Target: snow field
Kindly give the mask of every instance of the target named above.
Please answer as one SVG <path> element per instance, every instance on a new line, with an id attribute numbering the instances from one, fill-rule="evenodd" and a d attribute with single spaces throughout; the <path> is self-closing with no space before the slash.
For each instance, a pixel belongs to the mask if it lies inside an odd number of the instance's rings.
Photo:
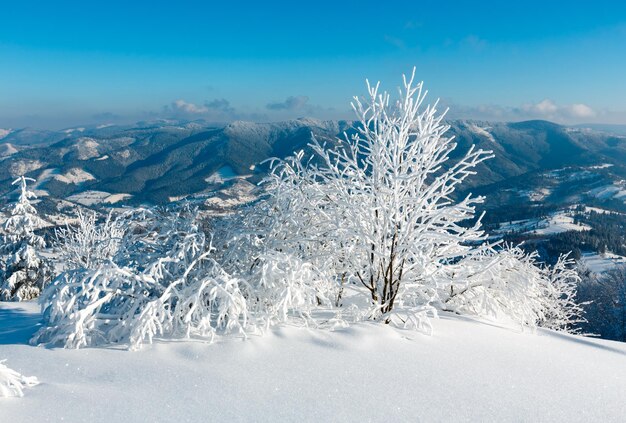
<path id="1" fill-rule="evenodd" d="M 41 385 L 28 390 L 23 399 L 0 399 L 2 421 L 21 422 L 90 422 L 305 421 L 503 421 L 620 422 L 626 414 L 626 345 L 540 330 L 537 334 L 443 313 L 442 318 L 433 320 L 434 334 L 430 336 L 374 323 L 364 323 L 333 331 L 284 326 L 248 339 L 224 338 L 211 345 L 200 341 L 158 342 L 135 353 L 112 348 L 73 350 L 39 348 L 23 344 L 37 321 L 36 305 L 32 303 L 14 304 L 1 303 L 0 309 L 0 357 L 8 358 L 12 368 L 25 374 L 38 376 Z M 15 313 L 21 313 L 33 326 L 12 328 L 8 319 Z"/>

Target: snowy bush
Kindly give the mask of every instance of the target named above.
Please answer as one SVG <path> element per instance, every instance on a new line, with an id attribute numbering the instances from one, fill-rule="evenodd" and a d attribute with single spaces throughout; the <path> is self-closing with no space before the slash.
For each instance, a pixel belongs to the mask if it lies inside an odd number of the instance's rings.
<path id="1" fill-rule="evenodd" d="M 290 304 L 291 314 L 303 306 L 307 315 L 316 298 L 323 299 L 319 305 L 347 305 L 342 298 L 345 286 L 356 287 L 370 299 L 369 311 L 361 315 L 429 331 L 428 316 L 444 310 L 480 315 L 505 316 L 526 326 L 542 325 L 563 329 L 573 321 L 578 311 L 573 300 L 571 275 L 561 260 L 553 272 L 537 264 L 535 255 L 525 255 L 520 248 L 502 247 L 488 243 L 475 208 L 484 198 L 469 195 L 456 201 L 454 197 L 457 187 L 473 174 L 477 165 L 493 156 L 490 152 L 471 148 L 454 164 L 447 163 L 456 145 L 446 134 L 448 127 L 434 106 L 422 107 L 426 93 L 412 76 L 406 80 L 395 103 L 388 93 L 368 84 L 368 96 L 364 101 L 356 97 L 353 106 L 359 121 L 355 133 L 338 140 L 336 146 L 329 148 L 314 140 L 310 146 L 314 154 L 308 158 L 302 150 L 286 160 L 274 160 L 264 184 L 268 196 L 244 216 L 232 239 L 224 244 L 223 264 L 232 273 L 259 286 L 259 277 L 271 269 L 271 283 L 260 284 L 271 288 L 269 292 L 260 291 L 260 297 L 277 306 Z M 307 300 L 293 303 L 278 300 L 273 296 L 293 290 Z M 312 272 L 306 279 L 299 276 L 304 272 Z M 304 270 L 290 272 L 294 266 Z"/>
<path id="2" fill-rule="evenodd" d="M 581 279 L 575 267 L 575 261 L 566 255 L 561 255 L 553 268 L 545 267 L 543 270 L 548 283 L 546 285 L 546 291 L 544 297 L 544 316 L 539 322 L 540 326 L 545 328 L 572 333 L 583 333 L 580 324 L 587 321 L 584 308 L 590 302 L 578 300 L 578 289 Z"/>
<path id="3" fill-rule="evenodd" d="M 92 269 L 84 268 L 64 272 L 44 291 L 41 297 L 45 325 L 30 341 L 35 344 L 42 343 L 70 348 L 121 343 L 137 349 L 146 341 L 151 342 L 154 336 L 175 337 L 201 336 L 211 338 L 217 333 L 239 333 L 244 335 L 248 320 L 248 311 L 239 287 L 240 281 L 231 277 L 210 257 L 213 249 L 197 226 L 195 217 L 189 211 L 172 215 L 142 210 L 121 217 L 128 225 L 119 249 L 115 256 L 116 262 L 109 260 Z"/>
<path id="4" fill-rule="evenodd" d="M 26 377 L 2 364 L 7 360 L 2 360 L 0 363 L 0 397 L 23 397 L 23 389 L 27 387 L 33 387 L 39 383 L 36 377 Z"/>
<path id="5" fill-rule="evenodd" d="M 575 302 L 577 285 L 579 280 L 572 261 L 565 256 L 561 256 L 554 267 L 542 266 L 536 262 L 537 253 L 527 254 L 519 247 L 507 246 L 504 248 L 490 251 L 483 255 L 464 258 L 447 277 L 451 282 L 444 286 L 438 298 L 444 298 L 442 309 L 459 313 L 498 318 L 504 317 L 523 326 L 534 328 L 538 326 L 561 331 L 577 332 L 576 324 L 582 321 L 582 306 Z"/>
<path id="6" fill-rule="evenodd" d="M 0 300 L 19 301 L 27 300 L 37 297 L 50 278 L 49 263 L 41 256 L 39 251 L 45 247 L 45 240 L 33 232 L 43 225 L 43 221 L 37 216 L 37 212 L 30 200 L 36 198 L 35 194 L 27 188 L 27 181 L 35 181 L 22 176 L 14 181 L 13 185 L 19 184 L 20 194 L 18 200 L 10 210 L 10 216 L 4 224 L 4 244 L 1 249 L 5 256 L 3 260 L 4 267 L 0 284 Z"/>
<path id="7" fill-rule="evenodd" d="M 65 228 L 60 228 L 55 231 L 55 238 L 59 255 L 58 259 L 65 269 L 92 269 L 112 258 L 118 250 L 124 231 L 110 212 L 102 224 L 97 223 L 97 216 L 96 212 L 84 213 L 79 208 L 75 224 L 66 223 Z"/>
<path id="8" fill-rule="evenodd" d="M 334 290 L 334 284 L 323 271 L 318 270 L 310 263 L 304 262 L 294 255 L 278 252 L 274 252 L 261 255 L 248 279 L 248 289 L 244 291 L 248 300 L 250 308 L 254 315 L 268 326 L 273 323 L 286 321 L 291 317 L 302 319 L 307 324 L 314 321 L 312 314 L 314 310 L 321 306 L 332 307 Z"/>

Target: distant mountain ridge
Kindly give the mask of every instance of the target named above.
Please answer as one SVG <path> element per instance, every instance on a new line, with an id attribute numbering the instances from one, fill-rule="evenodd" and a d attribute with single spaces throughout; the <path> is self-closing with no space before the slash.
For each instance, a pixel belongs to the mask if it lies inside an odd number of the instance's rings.
<path id="1" fill-rule="evenodd" d="M 75 198 L 86 192 L 100 192 L 111 195 L 126 194 L 123 200 L 137 203 L 146 202 L 159 204 L 190 196 L 209 195 L 237 181 L 245 180 L 252 184 L 258 182 L 267 170 L 267 165 L 259 165 L 270 157 L 285 157 L 300 149 L 306 149 L 313 136 L 323 142 L 333 145 L 337 136 L 354 131 L 354 123 L 346 121 L 322 121 L 311 119 L 298 119 L 277 123 L 234 122 L 220 127 L 202 122 L 156 122 L 127 126 L 103 126 L 54 131 L 16 130 L 8 133 L 0 141 L 0 195 L 12 192 L 10 181 L 22 174 L 41 180 L 37 187 L 42 195 L 60 199 Z M 571 166 L 591 166 L 606 163 L 613 165 L 611 171 L 621 175 L 626 161 L 626 136 L 587 128 L 567 127 L 544 121 L 531 121 L 515 123 L 497 123 L 457 120 L 448 122 L 451 127 L 447 135 L 454 135 L 458 144 L 451 161 L 472 145 L 494 151 L 495 157 L 482 165 L 469 183 L 468 188 L 493 186 L 526 174 Z M 212 175 L 225 168 L 242 177 L 216 183 Z"/>

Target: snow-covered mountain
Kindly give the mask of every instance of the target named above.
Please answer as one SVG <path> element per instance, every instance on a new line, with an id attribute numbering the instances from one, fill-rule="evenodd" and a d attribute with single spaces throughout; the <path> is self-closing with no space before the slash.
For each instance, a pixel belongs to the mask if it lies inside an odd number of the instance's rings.
<path id="1" fill-rule="evenodd" d="M 50 178 L 39 187 L 53 198 L 65 198 L 86 191 L 94 191 L 127 195 L 136 202 L 162 203 L 195 195 L 205 195 L 219 188 L 211 176 L 227 166 L 235 176 L 244 176 L 252 183 L 257 183 L 267 170 L 266 158 L 289 156 L 294 150 L 305 149 L 313 136 L 323 142 L 334 143 L 337 136 L 355 131 L 352 122 L 321 121 L 310 119 L 300 119 L 278 123 L 254 123 L 238 121 L 218 127 L 201 122 L 156 122 L 124 127 L 112 126 L 96 126 L 55 132 L 26 130 L 13 131 L 0 140 L 0 156 L 11 158 L 0 161 L 0 193 L 8 193 L 12 179 L 22 174 L 39 179 L 53 172 L 62 175 L 81 170 L 88 178 Z M 616 178 L 603 178 L 606 185 L 612 184 L 613 180 L 625 176 L 626 137 L 584 128 L 569 128 L 542 121 L 515 123 L 495 123 L 453 120 L 449 134 L 455 136 L 459 146 L 453 155 L 459 155 L 472 144 L 494 151 L 495 158 L 480 166 L 477 176 L 470 181 L 470 187 L 484 187 L 488 191 L 496 191 L 508 181 L 521 191 L 531 191 L 536 188 L 532 182 L 538 179 L 545 180 L 545 172 L 573 166 L 614 165 L 611 169 L 598 169 L 593 173 L 613 174 Z M 524 174 L 524 183 L 515 180 Z"/>
<path id="2" fill-rule="evenodd" d="M 298 119 L 284 122 L 258 123 L 238 121 L 219 126 L 200 121 L 187 122 L 171 121 L 143 122 L 132 126 L 95 125 L 59 131 L 12 130 L 0 142 L 0 195 L 4 202 L 14 197 L 12 180 L 22 174 L 39 180 L 34 188 L 39 198 L 38 209 L 52 221 L 62 222 L 74 214 L 73 207 L 118 207 L 125 204 L 161 204 L 185 199 L 197 202 L 209 213 L 225 213 L 255 200 L 259 192 L 255 187 L 268 171 L 268 159 L 285 157 L 300 149 L 307 149 L 313 137 L 330 145 L 336 144 L 336 137 L 355 132 L 354 122 Z M 580 204 L 599 209 L 626 213 L 626 185 L 626 136 L 611 132 L 607 128 L 567 127 L 543 121 L 504 123 L 456 120 L 448 122 L 451 127 L 448 134 L 455 137 L 458 147 L 452 154 L 450 164 L 473 144 L 493 152 L 495 157 L 477 166 L 477 173 L 455 195 L 461 197 L 470 193 L 486 195 L 486 214 L 484 221 L 490 231 L 502 233 L 500 226 L 512 221 L 543 222 L 557 221 L 570 209 Z M 537 223 L 543 227 L 525 231 L 530 236 L 554 237 L 572 227 L 583 228 L 570 221 L 569 225 Z"/>

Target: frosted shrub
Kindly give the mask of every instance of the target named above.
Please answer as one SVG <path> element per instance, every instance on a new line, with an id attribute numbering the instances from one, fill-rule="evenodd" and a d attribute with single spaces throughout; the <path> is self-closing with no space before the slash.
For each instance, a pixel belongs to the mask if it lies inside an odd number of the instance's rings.
<path id="1" fill-rule="evenodd" d="M 547 267 L 544 270 L 545 277 L 548 281 L 544 298 L 544 317 L 539 321 L 539 325 L 545 328 L 572 333 L 581 333 L 580 324 L 588 321 L 584 316 L 584 307 L 590 302 L 578 302 L 578 289 L 581 279 L 574 267 L 575 261 L 567 256 L 569 255 L 562 255 L 553 268 Z"/>
<path id="2" fill-rule="evenodd" d="M 313 322 L 312 312 L 321 306 L 332 307 L 335 284 L 325 274 L 310 263 L 304 262 L 296 256 L 279 252 L 272 252 L 263 255 L 258 259 L 249 278 L 250 284 L 246 293 L 250 307 L 254 314 L 268 326 L 272 323 L 284 322 L 291 318 L 301 319 L 305 324 Z"/>
<path id="3" fill-rule="evenodd" d="M 112 258 L 117 252 L 125 230 L 113 217 L 110 212 L 105 221 L 98 225 L 96 212 L 84 213 L 79 209 L 76 221 L 72 226 L 68 222 L 64 228 L 60 228 L 55 231 L 55 235 L 59 259 L 65 269 L 92 269 Z"/>
<path id="4" fill-rule="evenodd" d="M 535 255 L 525 255 L 521 249 L 489 244 L 475 207 L 485 199 L 470 195 L 454 201 L 455 190 L 493 153 L 472 147 L 453 164 L 448 161 L 456 146 L 436 106 L 422 106 L 427 92 L 412 77 L 404 80 L 398 100 L 368 83 L 368 94 L 365 100 L 356 97 L 353 106 L 358 119 L 355 131 L 340 138 L 334 146 L 328 147 L 314 139 L 310 145 L 313 154 L 307 157 L 302 150 L 286 160 L 273 160 L 270 172 L 264 182 L 267 196 L 245 215 L 224 256 L 225 267 L 243 279 L 254 281 L 263 274 L 261 287 L 270 287 L 269 292 L 259 291 L 259 303 L 292 304 L 282 311 L 303 309 L 310 316 L 311 298 L 318 296 L 323 304 L 348 305 L 342 295 L 347 286 L 369 298 L 369 311 L 362 316 L 429 331 L 428 317 L 442 310 L 509 318 L 526 326 L 542 325 L 564 328 L 563 316 L 573 311 L 571 275 L 560 262 L 554 272 L 537 264 Z M 283 301 L 276 299 L 293 290 L 307 301 Z M 299 277 L 308 271 L 307 279 Z"/>
<path id="5" fill-rule="evenodd" d="M 45 290 L 41 298 L 45 325 L 30 341 L 36 344 L 42 343 L 70 348 L 121 343 L 137 349 L 145 341 L 151 342 L 154 336 L 175 337 L 201 336 L 211 338 L 218 332 L 244 334 L 248 321 L 246 302 L 239 289 L 240 282 L 226 273 L 210 256 L 213 249 L 197 226 L 195 216 L 189 211 L 172 215 L 141 210 L 122 217 L 128 225 L 119 249 L 115 256 L 117 263 L 111 260 L 91 269 L 83 268 L 64 272 Z"/>
<path id="6" fill-rule="evenodd" d="M 21 397 L 24 395 L 23 390 L 28 387 L 33 387 L 39 383 L 36 377 L 26 377 L 2 364 L 7 360 L 2 360 L 0 363 L 0 397 Z"/>

